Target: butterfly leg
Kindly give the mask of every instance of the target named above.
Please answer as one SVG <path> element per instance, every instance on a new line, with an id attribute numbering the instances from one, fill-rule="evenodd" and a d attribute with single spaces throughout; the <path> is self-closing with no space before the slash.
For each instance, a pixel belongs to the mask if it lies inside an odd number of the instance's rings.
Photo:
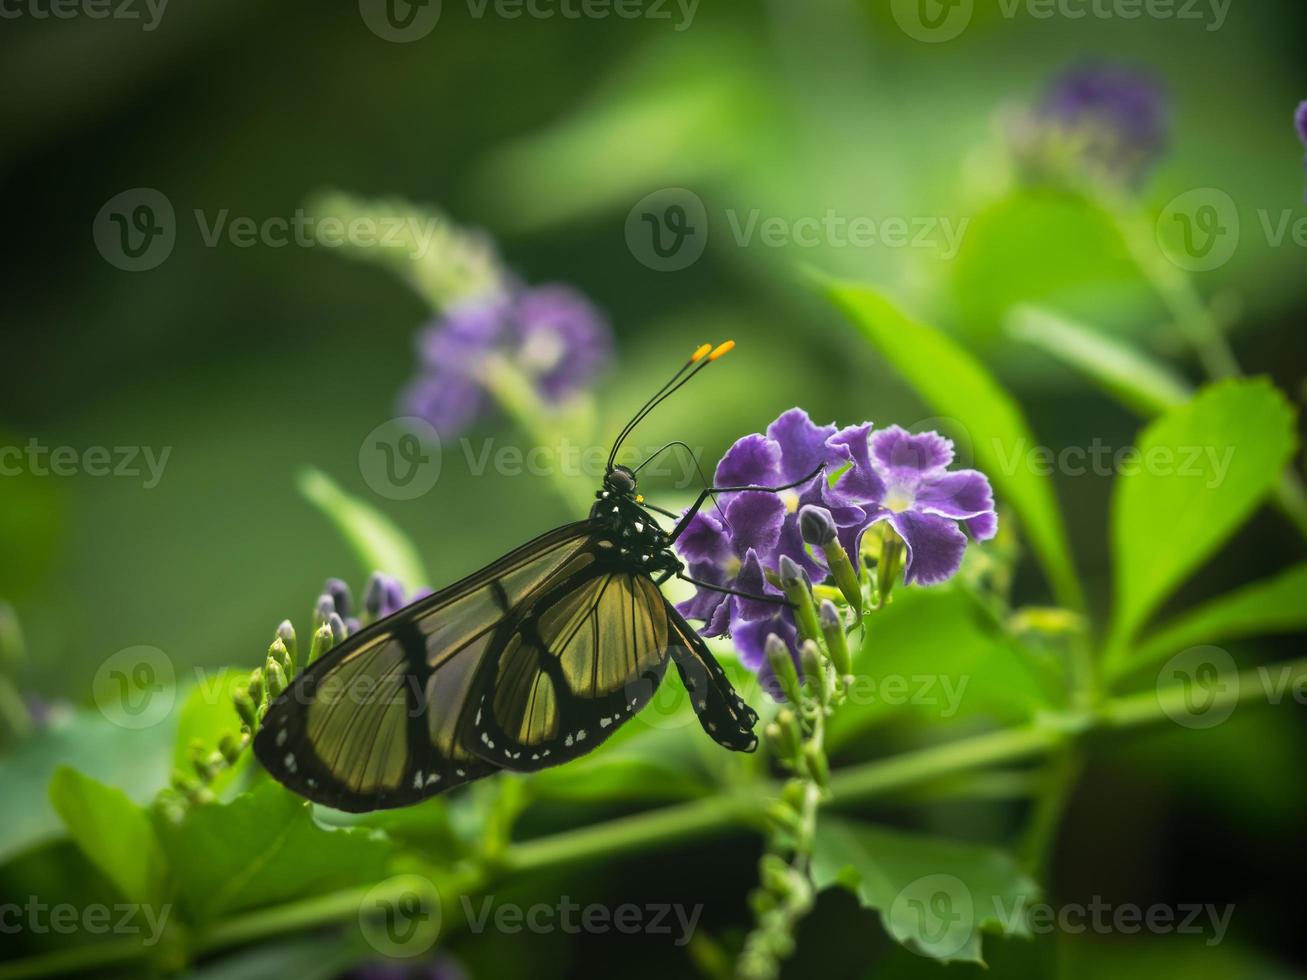
<path id="1" fill-rule="evenodd" d="M 788 600 L 779 596 L 759 595 L 712 584 L 695 579 L 689 576 L 677 573 L 676 577 L 699 588 L 720 593 L 783 606 L 793 606 Z"/>
<path id="2" fill-rule="evenodd" d="M 742 492 L 748 491 L 777 493 L 803 485 L 821 474 L 825 468 L 825 464 L 821 464 L 811 473 L 796 481 L 779 487 L 741 486 L 706 488 L 701 492 L 695 502 L 680 520 L 669 536 L 669 542 L 675 542 L 686 529 L 692 519 L 711 495 L 719 493 Z"/>

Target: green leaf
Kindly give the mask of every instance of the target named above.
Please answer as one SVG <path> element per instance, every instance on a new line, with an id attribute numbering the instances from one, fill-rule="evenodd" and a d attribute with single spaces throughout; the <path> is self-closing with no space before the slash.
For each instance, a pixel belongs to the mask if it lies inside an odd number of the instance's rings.
<path id="1" fill-rule="evenodd" d="M 392 846 L 384 836 L 367 828 L 326 830 L 313 820 L 310 804 L 269 781 L 227 803 L 191 807 L 180 824 L 161 824 L 160 835 L 177 883 L 178 896 L 192 922 L 206 922 L 222 914 L 379 879 Z"/>
<path id="2" fill-rule="evenodd" d="M 911 320 L 878 292 L 857 284 L 827 282 L 826 288 L 834 302 L 856 323 L 934 411 L 957 419 L 970 435 L 977 463 L 995 483 L 1000 504 L 1006 503 L 1016 511 L 1061 603 L 1077 609 L 1082 605 L 1081 593 L 1051 481 L 1031 468 L 1011 463 L 1036 442 L 1018 405 L 975 357 L 946 335 L 931 327 Z"/>
<path id="3" fill-rule="evenodd" d="M 105 874 L 128 900 L 144 905 L 156 905 L 163 899 L 166 874 L 166 862 L 148 812 L 130 799 L 122 790 L 102 784 L 65 765 L 56 771 L 49 787 L 50 800 L 72 839 L 90 862 Z"/>
<path id="4" fill-rule="evenodd" d="M 985 932 L 1030 937 L 1025 911 L 1041 898 L 1038 884 L 1020 871 L 1011 856 L 993 847 L 917 835 L 848 821 L 823 813 L 819 819 L 812 861 L 813 882 L 819 889 L 838 884 L 855 892 L 863 906 L 879 911 L 882 924 L 893 939 L 918 953 L 946 962 L 965 961 L 983 964 L 981 934 Z"/>
<path id="5" fill-rule="evenodd" d="M 54 772 L 65 764 L 99 781 L 121 788 L 131 800 L 144 804 L 169 783 L 174 727 L 163 723 L 142 729 L 126 729 L 114 724 L 96 711 L 86 711 L 55 719 L 49 728 L 42 729 L 19 743 L 13 752 L 0 760 L 0 862 L 7 861 L 13 856 L 63 833 L 60 820 L 52 805 L 48 791 Z"/>
<path id="6" fill-rule="evenodd" d="M 299 492 L 330 519 L 353 549 L 365 571 L 380 571 L 393 576 L 410 589 L 427 584 L 430 580 L 416 548 L 391 520 L 368 505 L 344 492 L 330 477 L 315 468 L 309 468 L 300 473 Z"/>
<path id="7" fill-rule="evenodd" d="M 1144 429 L 1137 443 L 1139 454 L 1136 468 L 1120 472 L 1114 490 L 1112 517 L 1116 608 L 1108 657 L 1115 661 L 1159 605 L 1250 516 L 1254 509 L 1276 485 L 1295 448 L 1294 413 L 1280 392 L 1264 379 L 1229 380 L 1206 387 L 1190 402 L 1172 410 Z"/>
<path id="8" fill-rule="evenodd" d="M 954 584 L 927 589 L 900 589 L 887 607 L 867 617 L 863 642 L 854 659 L 854 681 L 848 699 L 828 722 L 827 741 L 832 748 L 846 745 L 894 713 L 908 712 L 928 723 L 944 723 L 980 716 L 1014 725 L 1031 719 L 1039 708 L 1050 705 L 1051 698 L 1029 656 L 966 589 Z"/>
<path id="9" fill-rule="evenodd" d="M 1195 645 L 1216 643 L 1252 636 L 1289 633 L 1307 629 L 1307 562 L 1292 567 L 1277 575 L 1242 587 L 1188 611 L 1154 631 L 1132 648 L 1117 670 L 1118 675 L 1130 672 Z"/>
<path id="10" fill-rule="evenodd" d="M 1096 332 L 1047 310 L 1023 305 L 1013 310 L 1006 319 L 1006 329 L 1013 336 L 1035 346 L 1088 377 L 1124 405 L 1141 415 L 1149 418 L 1189 401 L 1192 393 L 1186 382 L 1167 367 L 1150 359 L 1129 345 Z"/>
<path id="11" fill-rule="evenodd" d="M 245 670 L 228 669 L 198 679 L 184 701 L 180 711 L 177 736 L 174 749 L 173 762 L 174 768 L 193 776 L 191 745 L 196 742 L 202 745 L 207 753 L 216 750 L 223 735 L 228 733 L 239 736 L 242 722 L 234 709 L 233 696 L 236 686 L 248 682 L 250 674 Z M 209 787 L 216 793 L 220 793 L 235 781 L 248 763 L 251 754 L 245 751 L 235 766 L 224 767 Z"/>

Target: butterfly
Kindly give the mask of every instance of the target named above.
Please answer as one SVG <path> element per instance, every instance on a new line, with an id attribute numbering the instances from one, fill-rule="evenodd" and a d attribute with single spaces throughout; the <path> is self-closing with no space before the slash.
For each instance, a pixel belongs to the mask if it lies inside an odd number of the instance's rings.
<path id="1" fill-rule="evenodd" d="M 304 669 L 268 707 L 253 743 L 255 754 L 274 779 L 312 801 L 345 811 L 362 812 L 408 805 L 501 770 L 528 772 L 568 762 L 599 746 L 652 699 L 670 662 L 675 665 L 704 731 L 720 745 L 739 752 L 755 750 L 757 713 L 738 695 L 699 634 L 663 595 L 659 586 L 674 576 L 715 591 L 743 594 L 689 577 L 672 547 L 700 508 L 716 494 L 746 491 L 779 492 L 810 482 L 821 470 L 785 487 L 706 487 L 682 516 L 647 503 L 638 490 L 637 471 L 615 462 L 623 441 L 656 406 L 735 345 L 729 342 L 702 346 L 632 418 L 615 440 L 589 518 L 551 530 L 464 579 L 354 633 Z M 665 532 L 653 513 L 677 521 Z M 777 597 L 749 596 L 763 601 L 785 602 Z"/>

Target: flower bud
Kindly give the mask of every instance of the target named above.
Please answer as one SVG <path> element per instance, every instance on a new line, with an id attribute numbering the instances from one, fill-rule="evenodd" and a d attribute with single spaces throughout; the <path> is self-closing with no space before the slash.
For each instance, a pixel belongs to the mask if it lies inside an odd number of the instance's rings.
<path id="1" fill-rule="evenodd" d="M 311 643 L 308 664 L 312 664 L 323 654 L 332 648 L 335 642 L 332 629 L 324 622 L 316 628 Z"/>
<path id="2" fill-rule="evenodd" d="M 829 778 L 829 766 L 825 755 L 820 746 L 815 743 L 808 743 L 804 745 L 803 756 L 806 766 L 814 781 L 824 789 L 827 785 Z"/>
<path id="3" fill-rule="evenodd" d="M 327 624 L 332 634 L 334 646 L 344 641 L 349 632 L 343 619 L 339 614 L 334 613 L 327 619 Z"/>
<path id="4" fill-rule="evenodd" d="M 248 684 L 248 692 L 251 699 L 256 706 L 260 706 L 264 700 L 264 694 L 265 690 L 263 673 L 261 669 L 256 669 L 251 672 Z"/>
<path id="5" fill-rule="evenodd" d="M 779 569 L 781 586 L 789 602 L 794 606 L 796 623 L 801 637 L 807 639 L 818 639 L 821 635 L 814 604 L 810 584 L 805 573 L 788 555 L 782 555 L 779 561 Z"/>
<path id="6" fill-rule="evenodd" d="M 277 636 L 281 641 L 287 652 L 289 661 L 287 668 L 288 676 L 293 676 L 298 668 L 298 654 L 296 633 L 290 620 L 283 620 L 277 629 Z"/>
<path id="7" fill-rule="evenodd" d="M 773 633 L 769 635 L 765 643 L 765 653 L 781 692 L 787 700 L 794 704 L 798 704 L 800 700 L 800 685 L 793 657 L 788 647 L 782 639 Z"/>
<path id="8" fill-rule="evenodd" d="M 806 505 L 799 510 L 799 527 L 804 542 L 813 547 L 822 548 L 837 539 L 837 528 L 830 511 L 823 507 Z"/>
<path id="9" fill-rule="evenodd" d="M 318 599 L 315 605 L 314 614 L 314 624 L 315 628 L 326 623 L 331 615 L 336 612 L 334 601 L 330 595 L 322 594 Z"/>
<path id="10" fill-rule="evenodd" d="M 880 604 L 886 603 L 902 570 L 903 542 L 890 525 L 887 523 L 882 526 L 882 545 L 880 558 L 877 569 L 877 580 Z"/>
<path id="11" fill-rule="evenodd" d="M 340 579 L 328 579 L 324 587 L 324 592 L 332 598 L 334 611 L 343 618 L 350 616 L 352 611 L 352 596 L 348 585 Z"/>
<path id="12" fill-rule="evenodd" d="M 852 673 L 851 656 L 842 620 L 834 603 L 829 600 L 823 600 L 819 612 L 819 619 L 824 639 L 833 665 L 840 678 L 848 678 Z"/>
<path id="13" fill-rule="evenodd" d="M 253 730 L 257 722 L 257 709 L 254 701 L 247 686 L 241 685 L 236 687 L 233 693 L 233 701 L 238 715 L 246 726 Z"/>
<path id="14" fill-rule="evenodd" d="M 278 697 L 287 687 L 287 677 L 281 664 L 274 660 L 270 660 L 265 672 L 269 700 Z"/>
<path id="15" fill-rule="evenodd" d="M 820 649 L 816 643 L 811 640 L 804 640 L 800 650 L 800 659 L 803 670 L 803 683 L 807 688 L 810 697 L 820 703 L 825 704 L 827 700 L 826 670 Z"/>
<path id="16" fill-rule="evenodd" d="M 244 740 L 238 738 L 230 732 L 224 732 L 219 741 L 219 751 L 222 757 L 229 765 L 233 765 L 237 762 L 244 747 Z"/>

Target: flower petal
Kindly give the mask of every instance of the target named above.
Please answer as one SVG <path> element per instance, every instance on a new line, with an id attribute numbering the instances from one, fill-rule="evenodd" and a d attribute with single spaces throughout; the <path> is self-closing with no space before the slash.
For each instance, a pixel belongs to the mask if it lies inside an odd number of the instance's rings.
<path id="1" fill-rule="evenodd" d="M 734 557 L 729 536 L 719 517 L 700 509 L 692 518 L 675 544 L 676 551 L 688 563 L 711 563 L 719 566 L 725 564 Z"/>
<path id="2" fill-rule="evenodd" d="M 708 589 L 699 588 L 692 597 L 677 604 L 676 608 L 685 617 L 703 622 L 706 627 L 700 631 L 705 635 L 720 635 L 720 632 L 710 632 L 715 614 L 728 598 L 725 594 Z M 715 585 L 726 585 L 726 575 L 720 567 L 712 563 L 691 563 L 688 570 L 690 577 Z"/>
<path id="3" fill-rule="evenodd" d="M 835 425 L 816 426 L 811 420 L 807 412 L 797 407 L 782 414 L 768 427 L 767 436 L 778 444 L 780 451 L 780 484 L 790 483 L 807 475 L 823 462 L 832 463 L 838 458 L 826 445 L 826 441 L 836 433 Z"/>
<path id="4" fill-rule="evenodd" d="M 878 503 L 883 499 L 885 492 L 884 482 L 873 466 L 870 457 L 870 439 L 873 423 L 865 423 L 859 426 L 851 426 L 841 430 L 828 440 L 828 446 L 847 461 L 852 463 L 852 467 L 844 472 L 835 483 L 833 489 L 836 493 L 854 503 Z"/>
<path id="5" fill-rule="evenodd" d="M 927 585 L 940 583 L 952 577 L 959 569 L 968 540 L 953 521 L 936 515 L 906 511 L 892 514 L 888 518 L 906 545 L 908 554 L 905 569 L 905 582 Z"/>
<path id="6" fill-rule="evenodd" d="M 987 477 L 977 470 L 958 470 L 925 481 L 915 494 L 915 510 L 958 519 L 972 518 L 994 510 L 993 492 Z"/>
<path id="7" fill-rule="evenodd" d="M 993 511 L 989 511 L 963 521 L 963 527 L 974 540 L 981 541 L 992 539 L 997 534 L 997 514 Z"/>
<path id="8" fill-rule="evenodd" d="M 744 557 L 739 574 L 731 585 L 734 589 L 755 595 L 775 596 L 779 601 L 782 597 L 781 593 L 767 582 L 759 556 L 755 550 L 749 549 Z M 751 620 L 766 618 L 774 614 L 781 604 L 736 596 L 731 596 L 731 600 L 734 608 L 733 623 L 736 619 Z"/>
<path id="9" fill-rule="evenodd" d="M 453 437 L 466 429 L 487 406 L 487 401 L 481 387 L 461 374 L 448 370 L 424 376 L 411 384 L 401 395 L 401 409 L 405 414 L 421 418 L 430 424 L 442 438 Z"/>
<path id="10" fill-rule="evenodd" d="M 774 441 L 757 433 L 738 439 L 727 451 L 718 465 L 715 474 L 715 483 L 719 486 L 766 486 L 779 485 L 781 447 Z"/>
<path id="11" fill-rule="evenodd" d="M 948 466 L 954 458 L 953 442 L 934 432 L 928 432 L 915 435 L 896 425 L 876 432 L 871 438 L 872 455 L 883 471 L 908 471 L 921 475 L 932 474 Z"/>
<path id="12" fill-rule="evenodd" d="M 779 691 L 765 652 L 767 638 L 774 634 L 784 641 L 794 657 L 797 669 L 799 662 L 797 652 L 797 633 L 790 611 L 786 610 L 762 619 L 742 622 L 732 625 L 731 636 L 742 663 L 757 674 L 765 689 L 776 699 Z"/>
<path id="13" fill-rule="evenodd" d="M 766 493 L 745 492 L 731 495 L 725 509 L 725 523 L 728 528 L 735 554 L 743 555 L 753 548 L 764 560 L 770 560 L 777 546 L 786 514 L 786 505 L 776 494 Z"/>

